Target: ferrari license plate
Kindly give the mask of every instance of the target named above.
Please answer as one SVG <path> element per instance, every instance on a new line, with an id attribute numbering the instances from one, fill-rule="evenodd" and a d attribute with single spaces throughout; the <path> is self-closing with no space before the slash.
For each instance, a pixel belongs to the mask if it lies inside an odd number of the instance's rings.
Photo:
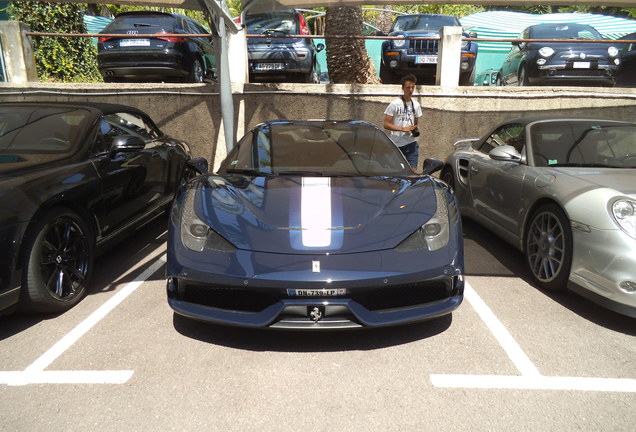
<path id="1" fill-rule="evenodd" d="M 591 67 L 591 63 L 589 62 L 574 62 L 573 64 L 573 68 L 578 69 L 588 69 Z"/>
<path id="2" fill-rule="evenodd" d="M 145 39 L 139 38 L 141 39 L 126 39 L 120 40 L 120 47 L 142 46 L 150 46 L 150 41 L 149 39 Z"/>
<path id="3" fill-rule="evenodd" d="M 429 56 L 416 56 L 415 63 L 418 64 L 436 64 L 437 62 L 437 56 L 427 55 Z"/>
<path id="4" fill-rule="evenodd" d="M 341 296 L 346 294 L 346 289 L 287 289 L 287 294 L 291 296 L 317 297 L 336 296 Z"/>
<path id="5" fill-rule="evenodd" d="M 283 63 L 256 63 L 253 68 L 257 71 L 281 71 L 285 70 L 285 64 Z"/>

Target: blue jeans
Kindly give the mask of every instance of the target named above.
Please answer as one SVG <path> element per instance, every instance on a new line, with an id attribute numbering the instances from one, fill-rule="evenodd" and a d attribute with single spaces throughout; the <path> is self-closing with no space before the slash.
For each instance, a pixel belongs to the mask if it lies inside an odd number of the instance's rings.
<path id="1" fill-rule="evenodd" d="M 417 169 L 418 162 L 419 156 L 419 146 L 417 140 L 411 143 L 400 147 L 399 148 L 406 158 L 408 162 L 413 169 Z"/>

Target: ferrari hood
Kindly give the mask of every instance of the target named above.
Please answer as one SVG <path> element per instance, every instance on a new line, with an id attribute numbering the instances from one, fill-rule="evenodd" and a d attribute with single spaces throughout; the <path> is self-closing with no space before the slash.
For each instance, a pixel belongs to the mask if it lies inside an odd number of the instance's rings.
<path id="1" fill-rule="evenodd" d="M 273 253 L 348 253 L 372 251 L 393 248 L 414 232 L 434 215 L 436 210 L 435 181 L 427 177 L 402 178 L 382 177 L 225 177 L 212 176 L 203 181 L 198 187 L 195 210 L 200 219 L 239 249 Z"/>
<path id="2" fill-rule="evenodd" d="M 605 188 L 614 190 L 621 194 L 630 195 L 636 195 L 636 183 L 634 180 L 634 169 L 610 168 L 564 168 L 555 168 L 555 174 L 568 176 L 586 184 L 586 188 L 595 186 L 599 188 Z"/>

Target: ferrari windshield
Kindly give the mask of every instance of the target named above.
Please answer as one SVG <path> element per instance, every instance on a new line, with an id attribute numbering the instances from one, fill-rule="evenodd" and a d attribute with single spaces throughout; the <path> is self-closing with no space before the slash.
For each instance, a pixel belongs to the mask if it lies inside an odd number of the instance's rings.
<path id="1" fill-rule="evenodd" d="M 413 173 L 403 155 L 391 140 L 377 127 L 365 123 L 355 122 L 344 122 L 317 121 L 305 122 L 275 123 L 258 128 L 247 134 L 238 144 L 221 166 L 220 172 L 236 172 L 252 175 L 256 173 L 264 175 L 304 175 L 315 176 L 350 175 L 354 176 L 403 175 L 412 175 Z"/>
<path id="2" fill-rule="evenodd" d="M 606 122 L 576 121 L 541 122 L 533 126 L 531 134 L 532 138 L 532 151 L 536 166 L 581 166 L 631 168 L 636 168 L 636 125 Z"/>
<path id="3" fill-rule="evenodd" d="M 426 30 L 438 31 L 445 26 L 461 26 L 461 24 L 455 17 L 440 15 L 405 15 L 397 17 L 392 25 L 391 32 L 399 31 Z"/>

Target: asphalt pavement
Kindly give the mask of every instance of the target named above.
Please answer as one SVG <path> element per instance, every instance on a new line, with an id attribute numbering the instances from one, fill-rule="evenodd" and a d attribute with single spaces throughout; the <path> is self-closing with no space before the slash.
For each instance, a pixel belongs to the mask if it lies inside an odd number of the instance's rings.
<path id="1" fill-rule="evenodd" d="M 465 301 L 453 315 L 413 325 L 380 329 L 328 332 L 271 331 L 224 327 L 194 321 L 175 315 L 167 305 L 165 290 L 165 218 L 137 232 L 130 240 L 108 251 L 98 259 L 90 294 L 75 308 L 58 316 L 13 315 L 0 317 L 0 431 L 370 431 L 513 431 L 636 431 L 636 320 L 601 308 L 573 294 L 548 294 L 530 285 L 521 253 L 469 222 L 464 220 L 467 288 Z"/>

